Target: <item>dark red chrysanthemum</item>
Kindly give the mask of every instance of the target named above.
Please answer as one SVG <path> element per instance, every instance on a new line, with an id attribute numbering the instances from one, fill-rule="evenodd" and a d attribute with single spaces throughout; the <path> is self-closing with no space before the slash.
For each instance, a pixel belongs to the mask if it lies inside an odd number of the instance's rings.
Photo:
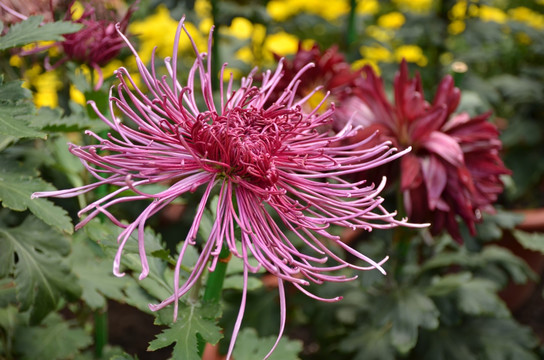
<path id="1" fill-rule="evenodd" d="M 313 45 L 309 50 L 305 50 L 300 43 L 298 50 L 294 57 L 284 62 L 283 76 L 279 84 L 278 89 L 288 85 L 291 80 L 299 73 L 301 69 L 309 63 L 316 65 L 304 72 L 300 77 L 300 85 L 296 88 L 297 98 L 303 98 L 317 89 L 322 91 L 322 93 L 329 93 L 328 102 L 334 102 L 338 103 L 352 95 L 357 82 L 361 77 L 361 71 L 353 71 L 349 63 L 346 62 L 343 54 L 339 53 L 336 46 L 330 48 L 322 52 L 317 44 Z M 282 92 L 276 91 L 271 97 L 271 101 L 275 100 Z M 275 57 L 279 60 L 278 56 Z"/>
<path id="2" fill-rule="evenodd" d="M 102 80 L 102 76 L 100 67 L 105 65 L 119 54 L 120 49 L 125 46 L 125 42 L 116 30 L 115 25 L 119 22 L 119 29 L 125 33 L 130 17 L 135 10 L 134 5 L 130 7 L 123 18 L 119 21 L 115 12 L 110 11 L 108 16 L 98 17 L 96 8 L 87 3 L 83 13 L 77 20 L 73 20 L 73 11 L 69 10 L 66 14 L 64 20 L 71 21 L 84 25 L 82 29 L 74 33 L 64 35 L 65 40 L 60 43 L 66 56 L 64 60 L 70 60 L 89 65 L 97 71 L 99 75 L 99 79 L 96 88 L 100 87 Z"/>
<path id="3" fill-rule="evenodd" d="M 502 146 L 496 126 L 488 121 L 490 112 L 472 118 L 466 113 L 454 114 L 460 100 L 460 90 L 454 86 L 453 78 L 448 75 L 440 83 L 432 104 L 425 100 L 419 74 L 410 80 L 407 64 L 404 60 L 394 80 L 394 105 L 389 102 L 385 93 L 382 79 L 368 66 L 364 68 L 364 80 L 358 84 L 357 95 L 345 103 L 344 113 L 347 109 L 355 113 L 354 122 L 361 125 L 369 132 L 379 131 L 378 141 L 388 140 L 401 149 L 411 146 L 413 150 L 400 160 L 400 185 L 408 215 L 415 221 L 430 221 L 432 234 L 437 234 L 445 228 L 457 241 L 462 241 L 456 217 L 460 216 L 474 235 L 475 223 L 480 220 L 482 211 L 491 212 L 493 208 L 492 204 L 503 190 L 503 184 L 499 176 L 510 173 L 498 155 Z"/>

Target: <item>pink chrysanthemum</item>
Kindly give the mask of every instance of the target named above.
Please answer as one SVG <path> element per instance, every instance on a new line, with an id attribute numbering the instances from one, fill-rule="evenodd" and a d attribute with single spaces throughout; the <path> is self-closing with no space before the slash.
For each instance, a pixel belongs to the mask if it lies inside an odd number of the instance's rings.
<path id="1" fill-rule="evenodd" d="M 394 92 L 395 104 L 390 104 L 385 93 L 382 81 L 368 65 L 364 70 L 364 80 L 358 84 L 357 96 L 345 103 L 345 111 L 356 112 L 354 122 L 363 126 L 368 133 L 380 132 L 375 141 L 390 141 L 400 149 L 411 147 L 412 151 L 400 160 L 400 184 L 407 213 L 413 221 L 431 222 L 431 232 L 436 235 L 445 228 L 458 242 L 462 241 L 456 216 L 460 216 L 474 236 L 476 223 L 480 220 L 482 211 L 494 212 L 493 204 L 504 187 L 500 175 L 511 173 L 505 167 L 499 155 L 501 144 L 497 127 L 488 121 L 490 112 L 472 118 L 466 113 L 454 113 L 460 101 L 461 91 L 454 86 L 453 78 L 448 75 L 441 82 L 431 104 L 425 100 L 419 74 L 410 80 L 407 63 L 403 60 L 394 82 Z"/>
<path id="2" fill-rule="evenodd" d="M 280 337 L 283 331 L 286 313 L 284 282 L 288 282 L 310 297 L 325 301 L 336 301 L 341 298 L 323 299 L 309 292 L 306 287 L 311 283 L 348 281 L 354 279 L 328 273 L 347 267 L 360 270 L 377 269 L 384 273 L 381 265 L 386 259 L 376 262 L 346 245 L 327 230 L 332 225 L 370 230 L 406 224 L 384 209 L 379 194 L 385 183 L 385 178 L 376 186 L 363 181 L 348 183 L 341 176 L 370 169 L 398 158 L 409 150 L 398 152 L 386 142 L 360 150 L 370 139 L 349 145 L 342 145 L 345 139 L 354 135 L 359 130 L 348 123 L 337 135 L 317 131 L 332 120 L 333 108 L 319 114 L 315 111 L 304 113 L 301 106 L 307 100 L 294 101 L 300 76 L 314 65 L 308 64 L 286 85 L 281 94 L 271 105 L 265 106 L 271 93 L 275 91 L 282 76 L 282 62 L 274 72 L 264 72 L 260 88 L 252 85 L 253 72 L 241 80 L 240 88 L 234 91 L 232 76 L 225 87 L 220 84 L 218 101 L 213 99 L 210 55 L 199 52 L 193 42 L 196 58 L 188 74 L 187 85 L 181 85 L 177 76 L 177 45 L 183 31 L 192 40 L 181 20 L 175 36 L 173 58 L 164 59 L 169 75 L 160 77 L 155 73 L 154 60 L 150 71 L 145 67 L 134 48 L 125 40 L 133 52 L 147 95 L 139 89 L 126 69 L 120 68 L 116 73 L 119 80 L 116 97 L 110 92 L 111 120 L 99 113 L 94 103 L 89 103 L 115 134 L 104 138 L 88 131 L 100 144 L 85 146 L 70 145 L 70 151 L 81 159 L 86 168 L 98 181 L 92 184 L 69 190 L 35 193 L 34 197 L 71 197 L 88 192 L 104 184 L 117 185 L 119 189 L 90 204 L 78 214 L 89 214 L 76 228 L 82 227 L 99 214 L 103 214 L 123 230 L 118 239 L 119 245 L 113 268 L 115 275 L 123 276 L 120 266 L 123 249 L 131 234 L 137 230 L 142 270 L 140 279 L 146 278 L 149 271 L 145 250 L 144 227 L 147 220 L 178 197 L 202 187 L 203 193 L 192 224 L 180 252 L 175 270 L 174 294 L 157 305 L 149 305 L 154 311 L 173 303 L 177 315 L 178 299 L 189 291 L 207 269 L 214 271 L 222 247 L 244 261 L 242 301 L 229 351 L 229 357 L 244 314 L 248 275 L 262 267 L 278 278 L 281 313 Z M 180 268 L 188 247 L 194 245 L 204 210 L 215 190 L 218 195 L 215 222 L 193 270 L 184 284 L 179 284 Z M 138 200 L 153 200 L 129 226 L 122 223 L 109 212 L 110 206 Z M 333 243 L 369 265 L 359 266 L 346 262 L 327 247 L 327 243 Z M 300 252 L 284 234 L 288 230 L 314 251 L 313 255 Z M 139 187 L 154 183 L 168 183 L 171 187 L 156 194 L 147 194 Z M 131 124 L 125 124 L 115 116 L 116 112 L 122 113 Z M 234 228 L 241 227 L 241 237 L 236 240 Z M 250 255 L 259 263 L 255 266 L 249 263 Z M 212 48 L 210 31 L 208 51 Z M 336 264 L 326 264 L 331 257 Z M 222 79 L 226 63 L 220 73 Z"/>

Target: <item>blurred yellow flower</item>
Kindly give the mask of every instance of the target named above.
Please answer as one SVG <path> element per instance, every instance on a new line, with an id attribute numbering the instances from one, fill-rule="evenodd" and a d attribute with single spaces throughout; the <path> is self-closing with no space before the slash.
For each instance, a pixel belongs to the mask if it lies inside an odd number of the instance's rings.
<path id="1" fill-rule="evenodd" d="M 364 15 L 372 15 L 376 14 L 379 10 L 379 4 L 377 0 L 359 0 L 357 4 L 356 11 L 356 13 Z"/>
<path id="2" fill-rule="evenodd" d="M 70 9 L 72 13 L 72 20 L 76 21 L 80 19 L 83 14 L 85 10 L 85 7 L 78 1 L 74 1 Z"/>
<path id="3" fill-rule="evenodd" d="M 253 52 L 249 47 L 245 46 L 245 47 L 240 48 L 235 54 L 236 59 L 238 59 L 246 63 L 250 64 L 254 62 L 254 56 Z"/>
<path id="4" fill-rule="evenodd" d="M 415 63 L 419 66 L 423 67 L 427 65 L 428 61 L 427 57 L 423 54 L 423 50 L 419 46 L 415 45 L 402 45 L 395 49 L 395 58 L 397 62 L 401 62 L 404 58 L 408 62 Z"/>
<path id="5" fill-rule="evenodd" d="M 378 76 L 381 75 L 381 71 L 376 61 L 371 60 L 367 59 L 360 59 L 355 61 L 351 64 L 351 68 L 354 70 L 358 70 L 362 68 L 367 65 L 371 66 L 372 67 L 374 71 Z"/>
<path id="6" fill-rule="evenodd" d="M 363 58 L 369 61 L 372 61 L 376 63 L 383 62 L 389 62 L 393 61 L 393 56 L 391 52 L 386 48 L 377 44 L 376 46 L 364 46 L 360 48 L 360 52 Z"/>
<path id="7" fill-rule="evenodd" d="M 28 88 L 33 88 L 34 90 L 33 99 L 36 106 L 39 107 L 47 106 L 53 108 L 58 106 L 58 96 L 57 91 L 62 87 L 62 83 L 55 71 L 43 72 L 41 66 L 35 63 L 31 68 L 25 71 L 24 76 L 25 82 L 23 83 L 23 87 Z"/>
<path id="8" fill-rule="evenodd" d="M 391 12 L 383 15 L 378 18 L 377 21 L 378 26 L 385 28 L 393 29 L 397 29 L 401 27 L 405 22 L 405 18 L 403 14 L 399 12 L 395 11 L 396 12 Z"/>
<path id="9" fill-rule="evenodd" d="M 432 9 L 433 5 L 433 0 L 392 0 L 401 10 L 405 10 L 418 13 L 427 13 Z"/>
<path id="10" fill-rule="evenodd" d="M 453 35 L 457 35 L 461 33 L 465 30 L 466 26 L 465 22 L 460 20 L 454 20 L 449 24 L 447 29 L 450 34 Z"/>
<path id="11" fill-rule="evenodd" d="M 155 13 L 147 17 L 141 21 L 136 21 L 129 25 L 129 31 L 137 36 L 140 41 L 140 48 L 139 55 L 144 63 L 148 63 L 150 61 L 153 48 L 157 46 L 157 55 L 163 58 L 171 55 L 175 39 L 171 36 L 165 36 L 165 34 L 175 33 L 178 24 L 178 20 L 174 20 L 170 15 L 169 11 L 165 6 L 161 4 L 156 9 Z M 193 38 L 199 51 L 206 51 L 207 47 L 207 40 L 192 23 L 185 21 L 185 26 Z M 183 52 L 192 49 L 192 45 L 186 36 L 181 36 L 179 43 L 179 51 Z"/>
<path id="12" fill-rule="evenodd" d="M 315 0 L 311 1 L 307 0 L 270 0 L 267 5 L 267 11 L 272 18 L 277 21 L 284 21 L 293 16 L 299 13 L 308 13 L 320 16 L 329 21 L 335 20 L 349 12 L 349 2 L 345 0 L 326 0 L 328 1 Z"/>
<path id="13" fill-rule="evenodd" d="M 450 10 L 448 16 L 449 14 L 450 19 L 455 20 L 461 20 L 465 18 L 466 17 L 467 7 L 467 1 L 465 0 L 460 0 L 455 3 Z"/>
<path id="14" fill-rule="evenodd" d="M 384 29 L 379 27 L 375 25 L 369 25 L 365 30 L 368 36 L 380 42 L 386 43 L 390 41 L 394 36 L 394 32 L 389 29 Z"/>
<path id="15" fill-rule="evenodd" d="M 495 22 L 501 24 L 505 23 L 507 21 L 507 17 L 506 13 L 502 10 L 496 7 L 493 7 L 485 5 L 481 5 L 479 9 L 479 14 L 478 14 L 481 20 L 485 22 Z"/>
<path id="16" fill-rule="evenodd" d="M 518 21 L 527 24 L 527 25 L 539 30 L 544 29 L 544 15 L 536 12 L 526 7 L 517 7 L 508 10 L 508 14 L 511 20 Z"/>
<path id="17" fill-rule="evenodd" d="M 17 55 L 12 55 L 9 60 L 9 65 L 13 67 L 20 67 L 23 63 L 23 61 L 21 57 Z"/>
<path id="18" fill-rule="evenodd" d="M 247 18 L 237 17 L 232 20 L 231 26 L 227 27 L 221 27 L 221 32 L 228 35 L 233 36 L 240 39 L 247 39 L 251 37 L 253 29 L 253 25 Z"/>
<path id="19" fill-rule="evenodd" d="M 279 32 L 277 33 L 268 35 L 265 40 L 264 44 L 264 48 L 268 51 L 282 56 L 290 55 L 296 53 L 298 49 L 298 43 L 299 41 L 297 37 L 291 34 L 284 32 Z"/>
<path id="20" fill-rule="evenodd" d="M 86 104 L 86 100 L 85 95 L 72 84 L 70 84 L 70 87 L 69 92 L 71 100 L 83 106 L 87 105 Z"/>
<path id="21" fill-rule="evenodd" d="M 203 19 L 211 16 L 211 5 L 210 1 L 206 0 L 196 0 L 194 3 L 194 8 L 195 12 L 198 16 L 199 17 Z"/>

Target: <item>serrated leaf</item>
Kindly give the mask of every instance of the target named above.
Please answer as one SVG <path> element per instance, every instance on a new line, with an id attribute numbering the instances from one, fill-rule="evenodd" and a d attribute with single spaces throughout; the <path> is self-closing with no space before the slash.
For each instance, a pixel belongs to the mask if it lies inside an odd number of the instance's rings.
<path id="1" fill-rule="evenodd" d="M 62 113 L 60 109 L 54 109 L 43 107 L 38 112 L 31 122 L 32 126 L 38 129 L 49 132 L 66 132 L 81 131 L 91 129 L 96 132 L 103 130 L 108 128 L 106 124 L 99 120 L 91 121 L 83 112 L 66 116 Z"/>
<path id="2" fill-rule="evenodd" d="M 71 327 L 69 322 L 63 320 L 60 315 L 56 313 L 51 313 L 40 326 L 30 327 L 22 327 L 18 328 L 15 334 L 14 349 L 20 355 L 19 359 L 23 360 L 48 359 L 62 359 L 73 358 L 78 354 L 79 350 L 89 346 L 92 342 L 92 337 L 80 328 Z"/>
<path id="3" fill-rule="evenodd" d="M 233 358 L 237 360 L 246 360 L 263 359 L 268 353 L 276 341 L 276 336 L 270 336 L 262 338 L 259 338 L 256 330 L 252 328 L 246 328 L 241 330 L 237 338 L 236 345 L 233 352 Z M 295 360 L 299 359 L 298 355 L 302 350 L 302 343 L 299 341 L 282 338 L 274 351 L 268 359 L 271 360 Z"/>
<path id="4" fill-rule="evenodd" d="M 22 81 L 15 81 L 6 83 L 0 82 L 0 134 L 11 139 L 27 138 L 38 137 L 45 138 L 45 134 L 37 130 L 30 127 L 30 119 L 34 116 L 35 110 L 34 106 L 30 100 L 30 93 L 26 90 L 21 88 Z"/>
<path id="5" fill-rule="evenodd" d="M 63 259 L 70 250 L 70 243 L 61 233 L 49 227 L 35 217 L 29 216 L 20 226 L 13 228 L 0 227 L 0 244 L 10 243 L 11 253 L 2 256 L 14 259 L 17 255 L 17 261 L 12 263 L 18 303 L 21 311 L 30 310 L 30 323 L 37 323 L 51 311 L 55 309 L 62 296 L 73 299 L 79 297 L 80 291 L 77 280 Z"/>
<path id="6" fill-rule="evenodd" d="M 436 297 L 449 298 L 450 306 L 456 306 L 463 313 L 469 315 L 487 315 L 499 317 L 504 317 L 510 314 L 503 302 L 497 295 L 498 285 L 490 280 L 479 278 L 474 278 L 471 273 L 465 272 L 466 273 L 451 274 L 441 277 L 435 277 L 432 283 L 427 290 L 428 295 Z"/>
<path id="7" fill-rule="evenodd" d="M 483 222 L 476 225 L 477 229 L 478 237 L 485 241 L 491 241 L 496 240 L 502 238 L 503 234 L 503 229 L 507 229 L 511 230 L 523 220 L 523 215 L 518 214 L 510 212 L 502 211 L 497 211 L 497 214 L 485 214 Z"/>
<path id="8" fill-rule="evenodd" d="M 512 233 L 519 243 L 526 249 L 539 252 L 544 254 L 544 233 L 530 233 L 519 230 L 514 230 Z"/>
<path id="9" fill-rule="evenodd" d="M 29 170 L 22 168 L 16 164 L 11 162 L 0 161 L 0 199 L 2 206 L 17 211 L 29 210 L 37 217 L 46 223 L 62 231 L 69 233 L 73 233 L 73 226 L 70 218 L 65 210 L 46 199 L 31 199 L 31 194 L 37 191 L 54 190 L 52 186 L 39 178 L 30 175 Z"/>
<path id="10" fill-rule="evenodd" d="M 352 359 L 353 360 L 396 360 L 396 353 L 395 349 L 391 344 L 390 329 L 390 325 L 387 325 L 381 328 L 367 324 L 363 324 L 354 331 L 350 331 L 346 338 L 345 338 L 340 342 L 339 347 L 343 352 L 356 352 Z"/>
<path id="11" fill-rule="evenodd" d="M 405 288 L 397 291 L 391 296 L 378 300 L 382 303 L 380 312 L 383 312 L 383 321 L 392 324 L 391 335 L 391 344 L 401 353 L 406 353 L 415 346 L 417 341 L 419 328 L 433 329 L 437 327 L 439 323 L 438 318 L 440 313 L 431 299 L 420 290 L 416 288 Z"/>
<path id="12" fill-rule="evenodd" d="M 0 37 L 0 50 L 4 50 L 9 48 L 28 44 L 39 41 L 59 41 L 64 40 L 62 35 L 75 32 L 81 29 L 82 25 L 73 22 L 61 21 L 40 25 L 43 20 L 43 16 L 31 16 L 29 18 L 11 26 L 8 32 L 4 36 Z"/>
<path id="13" fill-rule="evenodd" d="M 101 256 L 94 251 L 88 239 L 83 236 L 76 236 L 74 239 L 71 260 L 73 272 L 78 276 L 82 291 L 81 297 L 91 309 L 98 309 L 106 306 L 106 298 L 114 299 L 122 302 L 125 298 L 124 289 L 129 286 L 129 282 L 134 281 L 131 277 L 127 277 L 119 278 L 114 276 L 112 270 L 112 261 L 109 257 Z"/>
<path id="14" fill-rule="evenodd" d="M 177 321 L 169 326 L 169 328 L 156 335 L 156 339 L 150 342 L 148 350 L 152 351 L 163 348 L 175 343 L 172 355 L 173 359 L 196 360 L 200 360 L 197 345 L 197 333 L 208 343 L 215 344 L 222 338 L 221 329 L 217 325 L 215 320 L 210 320 L 206 314 L 206 310 L 195 305 L 189 305 L 182 308 L 179 312 Z"/>
<path id="15" fill-rule="evenodd" d="M 147 227 L 144 234 L 145 238 L 146 253 L 148 256 L 148 263 L 150 271 L 148 277 L 135 283 L 128 283 L 125 290 L 136 296 L 130 299 L 124 300 L 144 311 L 149 311 L 147 304 L 151 301 L 162 300 L 170 296 L 173 292 L 173 271 L 168 267 L 168 263 L 163 260 L 166 255 L 162 247 L 160 237 Z M 111 270 L 113 259 L 118 247 L 117 238 L 121 231 L 120 228 L 109 222 L 102 223 L 99 219 L 94 219 L 84 227 L 85 233 L 90 239 L 97 242 L 105 252 L 106 258 L 105 262 L 110 264 L 109 269 Z M 129 270 L 132 275 L 136 277 L 142 269 L 139 255 L 137 233 L 133 233 L 127 242 L 121 260 L 121 264 L 124 268 Z M 139 289 L 143 289 L 148 293 L 143 295 Z M 158 252 L 158 258 L 152 255 Z M 169 262 L 176 262 L 171 257 Z M 181 279 L 185 278 L 181 272 Z"/>

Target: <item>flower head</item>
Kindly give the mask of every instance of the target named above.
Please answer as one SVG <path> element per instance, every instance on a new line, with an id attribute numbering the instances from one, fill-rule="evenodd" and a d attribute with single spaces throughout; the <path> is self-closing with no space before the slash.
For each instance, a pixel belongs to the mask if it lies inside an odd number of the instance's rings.
<path id="1" fill-rule="evenodd" d="M 499 176 L 510 173 L 498 155 L 501 145 L 496 127 L 487 121 L 491 113 L 471 117 L 466 113 L 454 113 L 460 101 L 460 90 L 454 86 L 453 78 L 448 75 L 441 82 L 431 104 L 425 100 L 420 77 L 409 78 L 407 63 L 403 61 L 395 78 L 394 87 L 395 104 L 391 104 L 386 97 L 382 81 L 369 66 L 364 68 L 365 77 L 359 88 L 357 97 L 346 103 L 346 107 L 357 113 L 354 122 L 363 126 L 368 133 L 379 131 L 378 141 L 388 140 L 401 149 L 412 147 L 412 151 L 400 160 L 400 185 L 408 215 L 415 221 L 428 221 L 432 223 L 431 230 L 435 235 L 445 228 L 457 241 L 462 241 L 456 216 L 460 216 L 474 235 L 476 222 L 480 220 L 482 211 L 493 212 L 493 204 L 504 188 Z"/>
<path id="2" fill-rule="evenodd" d="M 293 58 L 284 62 L 284 76 L 279 80 L 279 84 L 269 99 L 270 103 L 276 100 L 282 93 L 282 91 L 307 64 L 313 63 L 314 66 L 300 74 L 300 84 L 296 90 L 296 98 L 301 99 L 312 93 L 313 95 L 306 104 L 310 108 L 315 107 L 324 97 L 328 92 L 328 96 L 327 104 L 324 104 L 323 108 L 327 108 L 332 101 L 338 104 L 353 94 L 353 90 L 356 86 L 356 82 L 361 78 L 361 72 L 352 70 L 350 64 L 346 62 L 343 54 L 339 53 L 337 47 L 332 47 L 322 52 L 316 43 L 311 48 L 307 50 L 303 48 L 301 43 L 299 43 L 298 51 Z M 280 56 L 276 56 L 276 60 L 280 60 Z"/>
<path id="3" fill-rule="evenodd" d="M 100 9 L 100 16 L 97 16 L 97 8 L 87 3 L 81 15 L 76 19 L 74 19 L 74 11 L 71 6 L 65 17 L 65 21 L 72 21 L 83 25 L 82 29 L 74 33 L 64 35 L 65 40 L 59 43 L 66 57 L 64 60 L 70 60 L 89 65 L 98 72 L 99 78 L 95 88 L 100 88 L 103 80 L 100 67 L 105 65 L 119 54 L 120 49 L 124 47 L 125 43 L 123 39 L 115 29 L 118 18 L 115 12 Z M 123 18 L 119 22 L 119 26 L 122 32 L 125 32 L 130 18 L 136 7 L 130 6 Z"/>
<path id="4" fill-rule="evenodd" d="M 193 221 L 179 254 L 175 270 L 174 293 L 158 305 L 149 305 L 154 311 L 173 303 L 177 315 L 178 299 L 189 291 L 207 268 L 213 272 L 223 246 L 244 262 L 243 299 L 230 348 L 230 354 L 243 317 L 249 272 L 254 272 L 263 267 L 278 278 L 281 312 L 281 336 L 286 316 L 284 282 L 288 282 L 310 297 L 325 301 L 335 301 L 341 298 L 323 299 L 305 289 L 311 283 L 350 281 L 354 278 L 329 273 L 348 267 L 361 270 L 378 269 L 383 272 L 381 265 L 386 259 L 376 262 L 346 245 L 328 231 L 331 225 L 370 230 L 405 225 L 382 207 L 379 195 L 386 179 L 375 186 L 364 181 L 349 183 L 340 176 L 370 169 L 398 158 L 409 150 L 397 152 L 388 142 L 365 148 L 369 139 L 343 146 L 343 140 L 354 135 L 358 129 L 349 124 L 336 134 L 317 131 L 332 120 L 334 106 L 323 112 L 301 110 L 307 98 L 295 101 L 296 90 L 305 71 L 314 65 L 308 64 L 284 87 L 280 96 L 271 105 L 266 105 L 269 97 L 277 89 L 282 77 L 282 61 L 275 72 L 265 71 L 259 88 L 253 85 L 254 71 L 241 80 L 240 87 L 235 90 L 232 78 L 218 89 L 219 97 L 215 100 L 212 92 L 211 51 L 211 31 L 207 53 L 200 53 L 193 42 L 196 58 L 187 75 L 187 83 L 183 86 L 178 78 L 177 57 L 179 38 L 183 32 L 192 40 L 182 20 L 176 32 L 172 58 L 165 59 L 168 75 L 158 77 L 154 67 L 147 69 L 136 51 L 125 38 L 135 57 L 146 91 L 137 88 L 125 67 L 116 72 L 120 84 L 110 92 L 111 120 L 99 113 L 94 103 L 90 103 L 114 134 L 104 138 L 92 132 L 86 132 L 98 140 L 99 144 L 86 146 L 70 145 L 70 151 L 81 159 L 88 171 L 99 181 L 76 189 L 37 193 L 33 196 L 73 197 L 92 190 L 103 184 L 117 185 L 118 189 L 82 209 L 79 213 L 89 215 L 76 226 L 80 228 L 101 213 L 122 229 L 113 270 L 117 276 L 123 276 L 120 266 L 123 250 L 132 232 L 137 231 L 142 270 L 140 278 L 145 278 L 149 272 L 145 249 L 144 227 L 147 220 L 178 197 L 202 187 L 203 193 Z M 179 284 L 180 268 L 188 247 L 194 245 L 203 214 L 214 192 L 217 193 L 216 219 L 192 272 L 184 284 Z M 153 200 L 131 224 L 122 224 L 108 209 L 114 205 L 139 200 Z M 331 242 L 368 264 L 364 267 L 348 263 L 327 247 Z M 155 194 L 145 193 L 141 186 L 154 183 L 170 183 L 169 189 Z M 288 231 L 314 251 L 310 255 L 299 251 L 285 235 Z M 114 116 L 117 112 L 125 116 L 126 124 Z M 235 226 L 241 229 L 240 238 L 235 237 Z M 250 263 L 250 255 L 257 261 L 257 266 Z M 222 80 L 226 63 L 219 74 Z M 335 264 L 327 263 L 331 257 Z"/>

